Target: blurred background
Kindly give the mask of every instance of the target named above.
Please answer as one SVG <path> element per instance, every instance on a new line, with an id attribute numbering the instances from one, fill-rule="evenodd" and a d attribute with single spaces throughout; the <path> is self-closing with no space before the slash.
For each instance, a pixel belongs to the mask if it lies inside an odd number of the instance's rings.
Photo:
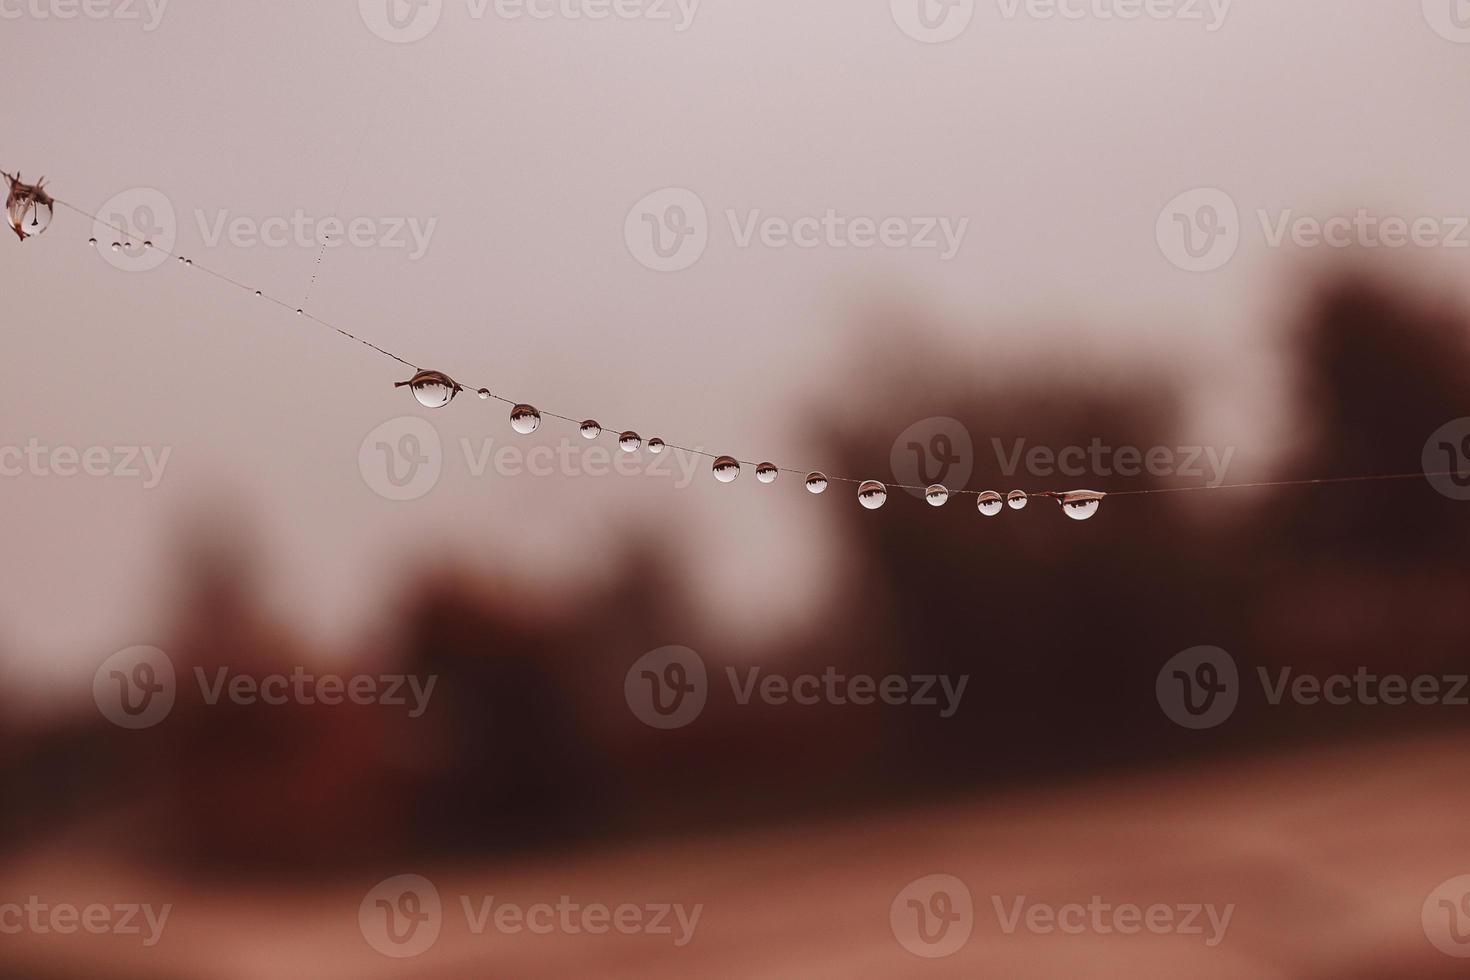
<path id="1" fill-rule="evenodd" d="M 1470 27 L 1454 3 L 1173 4 L 1133 17 L 1130 4 L 888 3 L 630 3 L 599 20 L 597 3 L 347 2 L 220 7 L 37 1 L 7 9 L 3 165 L 198 262 L 159 261 L 64 207 L 43 236 L 2 245 L 8 295 L 0 440 L 7 536 L 0 595 L 0 977 L 1452 977 L 1470 954 L 1464 660 L 1466 489 L 1444 478 L 1116 496 L 1079 524 L 1044 499 L 988 519 L 963 495 L 936 510 L 901 490 L 871 513 L 844 482 L 812 497 L 797 474 L 717 484 L 704 459 L 673 451 L 610 473 L 614 431 L 849 477 L 1005 491 L 1140 490 L 1422 472 L 1470 465 L 1464 156 Z M 608 428 L 596 444 L 551 417 L 529 437 L 510 431 L 505 404 L 464 395 L 434 411 L 391 386 L 410 372 L 290 312 L 296 306 L 457 380 Z M 524 909 L 565 898 L 582 906 L 701 909 L 686 943 L 657 930 L 517 929 L 475 917 L 486 902 Z M 739 697 L 757 675 L 934 678 L 965 685 L 956 705 Z M 296 675 L 433 680 L 424 703 L 329 704 L 292 694 L 277 706 L 210 684 Z M 1011 921 L 1015 904 L 1231 909 L 1227 929 L 1121 931 L 1096 918 L 1076 932 Z M 1393 706 L 1359 684 L 1338 704 L 1271 692 L 1284 676 L 1434 677 L 1438 696 Z M 640 696 L 672 645 L 702 665 L 701 708 L 672 724 Z M 1203 646 L 1222 676 L 1228 708 L 1202 722 L 1173 700 L 1173 659 Z M 164 927 L 67 929 L 34 905 L 170 908 Z M 139 645 L 163 651 L 171 703 L 140 721 L 129 699 Z M 833 212 L 849 223 L 808 248 L 784 243 L 777 227 Z M 1022 454 L 1096 445 L 1114 452 L 1066 474 Z M 854 219 L 900 222 L 893 241 L 856 245 Z M 1122 448 L 1170 451 L 1168 465 L 1120 473 Z M 639 232 L 646 225 L 680 243 L 666 271 Z M 918 244 L 923 227 L 964 229 L 952 253 Z M 217 280 L 204 267 L 277 297 L 284 309 Z M 62 476 L 92 448 L 106 465 Z M 1391 245 L 1393 221 L 1425 232 Z M 260 237 L 302 218 L 280 245 Z M 1311 235 L 1334 217 L 1346 238 Z"/>

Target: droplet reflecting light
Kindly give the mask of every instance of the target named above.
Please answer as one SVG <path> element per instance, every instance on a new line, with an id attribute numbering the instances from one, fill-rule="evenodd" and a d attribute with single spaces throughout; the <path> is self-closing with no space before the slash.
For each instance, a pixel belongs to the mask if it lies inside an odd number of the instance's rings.
<path id="1" fill-rule="evenodd" d="M 948 489 L 941 485 L 937 484 L 928 487 L 925 492 L 925 499 L 931 506 L 938 507 L 944 505 L 948 500 L 950 496 Z"/>
<path id="2" fill-rule="evenodd" d="M 599 437 L 602 432 L 602 428 L 598 422 L 589 419 L 582 422 L 580 426 L 580 432 L 583 437 L 588 440 L 593 440 Z"/>
<path id="3" fill-rule="evenodd" d="M 813 494 L 820 494 L 826 491 L 828 487 L 828 480 L 825 475 L 817 471 L 813 471 L 806 476 L 805 483 L 806 489 Z"/>
<path id="4" fill-rule="evenodd" d="M 534 433 L 539 427 L 541 420 L 540 412 L 530 405 L 520 404 L 513 408 L 510 417 L 511 425 L 514 431 L 520 434 L 526 435 Z"/>
<path id="5" fill-rule="evenodd" d="M 1017 490 L 1009 493 L 1006 499 L 1008 506 L 1012 509 L 1017 510 L 1024 509 L 1027 505 L 1029 499 L 1027 493 Z"/>
<path id="6" fill-rule="evenodd" d="M 1060 499 L 1061 506 L 1068 517 L 1079 521 L 1088 520 L 1098 512 L 1102 499 L 1107 495 L 1101 492 L 1086 490 L 1065 492 Z"/>
<path id="7" fill-rule="evenodd" d="M 994 491 L 984 491 L 977 500 L 977 508 L 980 514 L 987 517 L 992 517 L 1000 514 L 1003 509 L 1004 504 L 1000 494 Z"/>
<path id="8" fill-rule="evenodd" d="M 642 446 L 642 439 L 636 432 L 630 431 L 624 431 L 619 437 L 619 446 L 624 452 L 631 453 L 638 451 Z"/>
<path id="9" fill-rule="evenodd" d="M 859 486 L 858 497 L 859 501 L 864 508 L 874 510 L 881 508 L 887 502 L 887 489 L 882 483 L 875 481 L 865 481 Z"/>
<path id="10" fill-rule="evenodd" d="M 740 473 L 740 464 L 731 456 L 721 456 L 714 461 L 712 469 L 715 477 L 721 483 L 732 483 L 737 479 Z"/>
<path id="11" fill-rule="evenodd" d="M 764 484 L 770 484 L 775 482 L 778 476 L 779 471 L 775 464 L 768 462 L 763 462 L 756 467 L 756 477 L 758 481 Z"/>
<path id="12" fill-rule="evenodd" d="M 460 390 L 460 386 L 445 374 L 437 371 L 424 370 L 419 372 L 409 381 L 396 383 L 395 387 L 409 386 L 419 403 L 427 408 L 439 408 L 448 404 Z"/>
<path id="13" fill-rule="evenodd" d="M 659 438 L 655 437 L 648 440 L 647 445 L 648 452 L 655 455 L 662 453 L 666 446 L 665 442 Z"/>

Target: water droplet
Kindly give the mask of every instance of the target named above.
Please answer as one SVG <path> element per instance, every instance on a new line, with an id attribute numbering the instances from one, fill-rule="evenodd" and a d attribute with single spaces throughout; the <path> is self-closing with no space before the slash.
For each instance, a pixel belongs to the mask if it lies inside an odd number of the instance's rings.
<path id="1" fill-rule="evenodd" d="M 183 256 L 178 256 L 176 260 L 178 264 L 183 264 L 186 262 L 186 258 Z"/>
<path id="2" fill-rule="evenodd" d="M 928 487 L 925 492 L 926 501 L 932 506 L 937 507 L 944 505 L 948 500 L 950 496 L 950 492 L 942 485 L 935 484 Z"/>
<path id="3" fill-rule="evenodd" d="M 154 246 L 150 239 L 143 242 L 143 248 L 146 250 L 151 250 Z"/>
<path id="4" fill-rule="evenodd" d="M 510 416 L 511 425 L 514 431 L 523 435 L 533 434 L 539 427 L 541 419 L 540 411 L 529 405 L 521 404 L 515 406 L 512 410 Z"/>
<path id="5" fill-rule="evenodd" d="M 1101 492 L 1086 490 L 1065 492 L 1060 499 L 1061 506 L 1068 517 L 1080 521 L 1089 519 L 1099 511 L 1101 500 L 1107 495 Z"/>
<path id="6" fill-rule="evenodd" d="M 979 495 L 977 506 L 980 514 L 987 517 L 992 517 L 1000 514 L 1004 506 L 1003 500 L 999 493 L 992 491 L 986 491 Z"/>
<path id="7" fill-rule="evenodd" d="M 193 265 L 192 259 L 185 259 L 185 265 L 188 267 L 192 267 Z"/>
<path id="8" fill-rule="evenodd" d="M 884 484 L 877 481 L 864 481 L 860 486 L 858 492 L 858 498 L 862 506 L 867 509 L 874 510 L 881 508 L 887 501 L 887 490 Z"/>
<path id="9" fill-rule="evenodd" d="M 666 446 L 665 442 L 661 439 L 656 437 L 650 439 L 647 444 L 647 448 L 649 452 L 656 455 L 662 453 Z"/>
<path id="10" fill-rule="evenodd" d="M 636 432 L 630 431 L 624 431 L 619 437 L 619 446 L 624 452 L 631 453 L 636 452 L 641 448 L 642 444 L 641 438 Z"/>
<path id="11" fill-rule="evenodd" d="M 295 312 L 297 316 L 304 316 L 304 309 L 298 308 Z"/>
<path id="12" fill-rule="evenodd" d="M 481 388 L 477 390 L 478 397 L 482 400 L 488 400 L 491 396 L 491 392 L 485 388 Z"/>
<path id="13" fill-rule="evenodd" d="M 583 437 L 588 440 L 593 440 L 598 438 L 602 432 L 602 428 L 598 422 L 589 419 L 581 423 L 580 428 L 580 432 Z"/>
<path id="14" fill-rule="evenodd" d="M 263 297 L 263 291 L 256 289 L 253 294 L 257 297 Z"/>
<path id="15" fill-rule="evenodd" d="M 1016 510 L 1024 509 L 1027 505 L 1029 497 L 1024 491 L 1015 490 L 1010 492 L 1006 498 L 1007 503 L 1010 508 Z"/>
<path id="16" fill-rule="evenodd" d="M 439 408 L 448 404 L 460 390 L 460 386 L 442 372 L 425 370 L 419 372 L 409 381 L 396 383 L 395 387 L 409 386 L 419 403 L 427 408 Z"/>
<path id="17" fill-rule="evenodd" d="M 122 246 L 120 242 L 115 241 L 111 243 L 110 248 L 114 253 L 120 252 L 122 250 Z"/>
<path id="18" fill-rule="evenodd" d="M 88 238 L 88 246 L 95 248 L 98 243 L 96 237 Z"/>
<path id="19" fill-rule="evenodd" d="M 828 480 L 822 472 L 814 471 L 807 475 L 805 481 L 806 489 L 813 494 L 820 494 L 826 491 L 828 487 Z"/>
<path id="20" fill-rule="evenodd" d="M 721 483 L 730 483 L 735 481 L 740 473 L 740 464 L 731 456 L 721 456 L 714 461 L 712 469 L 715 477 Z"/>
<path id="21" fill-rule="evenodd" d="M 770 484 L 775 482 L 778 476 L 779 471 L 775 464 L 768 462 L 763 462 L 756 467 L 756 476 L 758 481 L 764 484 Z"/>

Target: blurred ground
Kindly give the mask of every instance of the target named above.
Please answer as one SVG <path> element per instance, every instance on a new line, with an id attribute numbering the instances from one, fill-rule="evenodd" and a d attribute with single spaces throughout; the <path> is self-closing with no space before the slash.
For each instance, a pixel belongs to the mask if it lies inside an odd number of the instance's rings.
<path id="1" fill-rule="evenodd" d="M 1195 978 L 1382 980 L 1465 976 L 1465 966 L 1430 947 L 1420 923 L 1421 905 L 1439 883 L 1470 869 L 1465 840 L 1470 784 L 1458 777 L 1470 759 L 1470 735 L 1425 734 L 1367 746 L 1304 749 L 1262 761 L 1205 764 L 948 806 L 821 821 L 787 829 L 710 835 L 470 868 L 459 862 L 411 870 L 432 879 L 445 903 L 443 934 L 421 957 L 399 960 L 382 957 L 365 943 L 356 912 L 374 880 L 355 876 L 295 889 L 199 886 L 186 878 L 157 877 L 66 836 L 55 839 L 0 871 L 0 894 L 84 903 L 118 898 L 176 905 L 164 942 L 150 950 L 125 937 L 8 936 L 0 946 L 4 976 L 240 980 L 284 976 L 335 978 L 609 977 L 822 977 Z M 705 906 L 690 944 L 677 950 L 667 936 L 471 934 L 455 895 L 529 904 L 568 895 L 582 903 L 671 902 Z M 1210 949 L 1201 936 L 1004 934 L 991 897 L 1008 907 L 1022 895 L 1036 902 L 1166 903 L 1236 905 L 1223 941 Z M 889 904 L 910 881 L 937 872 L 963 879 L 974 897 L 975 932 L 961 951 L 942 959 L 917 958 L 900 946 L 889 924 Z"/>

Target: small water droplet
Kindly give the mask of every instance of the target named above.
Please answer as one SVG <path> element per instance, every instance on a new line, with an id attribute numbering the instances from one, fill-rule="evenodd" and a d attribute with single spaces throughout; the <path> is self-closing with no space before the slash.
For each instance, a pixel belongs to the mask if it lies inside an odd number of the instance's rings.
<path id="1" fill-rule="evenodd" d="M 426 370 L 418 372 L 410 381 L 396 383 L 395 387 L 409 386 L 420 404 L 427 408 L 439 408 L 448 404 L 460 390 L 460 386 L 442 372 Z"/>
<path id="2" fill-rule="evenodd" d="M 188 267 L 192 267 L 193 265 L 192 259 L 185 259 L 185 265 Z"/>
<path id="3" fill-rule="evenodd" d="M 731 456 L 721 456 L 714 461 L 712 469 L 715 477 L 721 483 L 730 483 L 735 481 L 740 473 L 740 464 Z"/>
<path id="4" fill-rule="evenodd" d="M 178 264 L 184 264 L 188 260 L 183 256 L 178 256 L 176 260 Z"/>
<path id="5" fill-rule="evenodd" d="M 150 239 L 143 242 L 143 248 L 146 250 L 151 250 L 154 246 Z"/>
<path id="6" fill-rule="evenodd" d="M 256 289 L 253 294 L 257 297 L 263 297 L 263 291 Z"/>
<path id="7" fill-rule="evenodd" d="M 642 446 L 642 439 L 636 432 L 630 431 L 624 431 L 619 437 L 619 446 L 625 452 L 630 453 L 637 452 Z"/>
<path id="8" fill-rule="evenodd" d="M 814 471 L 807 475 L 805 482 L 806 489 L 813 494 L 820 494 L 826 491 L 828 487 L 828 480 L 822 472 Z"/>
<path id="9" fill-rule="evenodd" d="M 88 246 L 95 248 L 98 243 L 97 238 L 93 237 L 88 239 Z"/>
<path id="10" fill-rule="evenodd" d="M 529 405 L 521 404 L 515 406 L 512 410 L 510 416 L 511 425 L 514 431 L 520 434 L 526 435 L 534 433 L 539 427 L 541 420 L 540 411 Z"/>
<path id="11" fill-rule="evenodd" d="M 580 433 L 586 439 L 593 440 L 599 437 L 602 432 L 602 428 L 598 422 L 589 419 L 581 423 L 580 428 Z"/>
<path id="12" fill-rule="evenodd" d="M 860 486 L 858 492 L 858 498 L 862 506 L 867 509 L 874 510 L 881 508 L 887 501 L 887 489 L 883 484 L 877 481 L 864 481 Z"/>
<path id="13" fill-rule="evenodd" d="M 304 309 L 298 308 L 295 312 L 297 316 L 304 316 Z"/>
<path id="14" fill-rule="evenodd" d="M 485 388 L 481 388 L 477 390 L 478 397 L 482 400 L 488 400 L 491 396 L 491 392 Z"/>
<path id="15" fill-rule="evenodd" d="M 986 491 L 979 495 L 977 506 L 980 514 L 987 517 L 992 517 L 1000 514 L 1004 506 L 1002 498 L 998 492 L 992 491 Z"/>
<path id="16" fill-rule="evenodd" d="M 768 462 L 763 462 L 756 467 L 756 476 L 758 481 L 764 484 L 770 484 L 775 482 L 778 476 L 779 471 L 775 464 Z"/>
<path id="17" fill-rule="evenodd" d="M 1064 493 L 1060 499 L 1061 506 L 1068 517 L 1080 521 L 1086 520 L 1094 516 L 1099 510 L 1101 501 L 1106 495 L 1098 491 L 1081 490 Z"/>
<path id="18" fill-rule="evenodd" d="M 1024 509 L 1027 505 L 1029 497 L 1024 491 L 1015 490 L 1010 492 L 1006 498 L 1007 503 L 1010 508 L 1016 510 Z"/>
<path id="19" fill-rule="evenodd" d="M 110 248 L 114 253 L 120 252 L 122 250 L 122 246 L 120 242 L 115 241 L 111 243 Z"/>
<path id="20" fill-rule="evenodd" d="M 655 437 L 648 440 L 647 449 L 650 453 L 657 455 L 663 452 L 666 446 L 665 442 L 659 438 Z"/>
<path id="21" fill-rule="evenodd" d="M 950 496 L 950 492 L 942 485 L 935 484 L 928 487 L 925 493 L 926 500 L 931 506 L 938 507 L 944 505 L 948 500 Z"/>

